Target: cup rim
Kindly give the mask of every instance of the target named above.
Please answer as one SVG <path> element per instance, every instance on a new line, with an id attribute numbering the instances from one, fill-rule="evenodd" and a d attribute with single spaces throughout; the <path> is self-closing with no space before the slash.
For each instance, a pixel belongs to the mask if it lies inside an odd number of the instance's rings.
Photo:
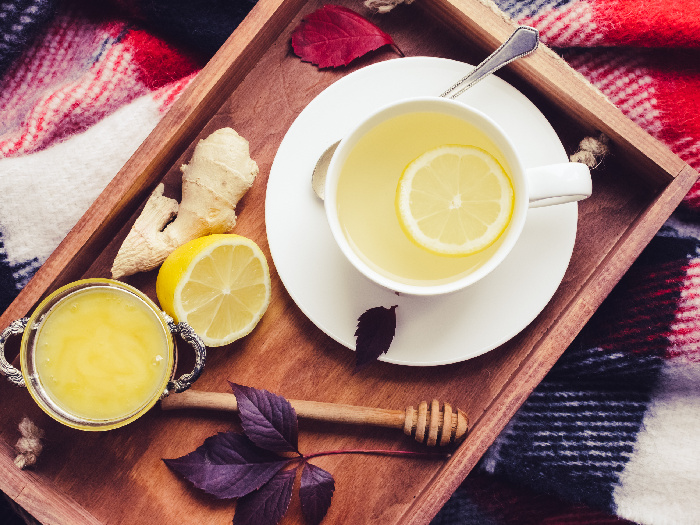
<path id="1" fill-rule="evenodd" d="M 360 120 L 341 140 L 330 162 L 326 178 L 326 187 L 324 205 L 327 220 L 336 243 L 344 255 L 355 268 L 367 278 L 383 287 L 396 292 L 419 296 L 429 296 L 445 294 L 461 290 L 477 282 L 493 271 L 508 255 L 517 241 L 524 226 L 528 205 L 528 183 L 522 162 L 512 142 L 500 126 L 491 118 L 479 110 L 460 101 L 433 96 L 407 98 L 387 104 Z M 397 282 L 377 272 L 361 259 L 351 246 L 341 228 L 337 212 L 336 190 L 342 166 L 354 146 L 361 137 L 378 124 L 396 116 L 416 111 L 429 111 L 434 108 L 443 113 L 453 114 L 450 110 L 466 115 L 479 121 L 488 128 L 486 134 L 497 143 L 507 159 L 510 169 L 509 173 L 521 191 L 516 191 L 513 215 L 497 251 L 492 255 L 488 261 L 469 274 L 445 283 L 430 285 L 420 285 Z"/>
<path id="2" fill-rule="evenodd" d="M 166 319 L 158 306 L 144 293 L 132 286 L 116 280 L 103 278 L 88 278 L 72 282 L 57 289 L 44 299 L 34 310 L 28 318 L 27 327 L 22 336 L 20 351 L 21 372 L 30 395 L 41 409 L 55 420 L 67 426 L 81 430 L 98 431 L 114 429 L 125 425 L 137 419 L 155 405 L 165 390 L 175 371 L 176 352 L 174 340 Z M 92 419 L 75 415 L 64 409 L 52 398 L 41 385 L 38 373 L 35 378 L 30 373 L 29 359 L 37 339 L 33 334 L 39 333 L 34 324 L 40 324 L 44 321 L 40 318 L 47 313 L 64 299 L 81 290 L 98 287 L 119 289 L 132 294 L 142 301 L 155 315 L 161 326 L 167 343 L 168 351 L 166 366 L 166 372 L 154 393 L 146 402 L 130 413 L 110 419 Z"/>

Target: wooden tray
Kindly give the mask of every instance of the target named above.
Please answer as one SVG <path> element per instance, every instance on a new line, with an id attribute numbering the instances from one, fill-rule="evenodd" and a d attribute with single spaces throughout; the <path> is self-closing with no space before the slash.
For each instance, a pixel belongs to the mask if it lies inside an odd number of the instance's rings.
<path id="1" fill-rule="evenodd" d="M 205 373 L 195 389 L 227 392 L 226 379 L 273 391 L 290 398 L 317 400 L 399 409 L 433 397 L 465 409 L 474 425 L 468 437 L 447 461 L 354 455 L 318 458 L 317 464 L 330 471 L 336 479 L 336 492 L 325 523 L 427 523 L 439 510 L 688 191 L 698 174 L 628 119 L 544 45 L 533 55 L 510 65 L 501 75 L 533 100 L 553 124 L 570 153 L 586 134 L 602 131 L 612 139 L 613 154 L 594 175 L 594 196 L 580 204 L 579 230 L 573 257 L 563 282 L 548 306 L 528 328 L 504 346 L 462 364 L 416 369 L 381 363 L 361 374 L 351 375 L 355 355 L 319 331 L 290 299 L 273 268 L 273 303 L 252 335 L 224 349 L 211 349 Z M 252 155 L 261 167 L 260 177 L 242 203 L 237 232 L 255 239 L 269 256 L 264 223 L 264 204 L 267 178 L 277 147 L 294 118 L 313 97 L 340 77 L 370 63 L 397 57 L 391 49 L 382 50 L 339 70 L 320 70 L 299 60 L 290 52 L 289 35 L 302 16 L 322 5 L 318 0 L 261 0 L 0 319 L 0 328 L 27 314 L 42 297 L 59 286 L 85 276 L 108 276 L 113 257 L 147 196 L 164 179 L 168 193 L 179 199 L 179 165 L 189 158 L 196 140 L 223 126 L 232 126 L 251 141 Z M 212 433 L 236 428 L 235 418 L 219 414 L 165 413 L 156 408 L 128 427 L 104 433 L 85 433 L 62 427 L 43 414 L 25 391 L 2 381 L 0 385 L 0 489 L 45 523 L 79 524 L 230 523 L 235 504 L 217 501 L 191 488 L 160 461 L 190 452 Z M 424 0 L 372 19 L 392 35 L 406 55 L 442 56 L 476 64 L 508 36 L 514 26 L 489 5 L 473 0 Z M 395 448 L 421 450 L 421 446 L 390 430 L 364 430 L 301 421 L 300 448 L 306 452 L 347 448 Z M 27 414 L 47 432 L 46 448 L 35 471 L 19 471 L 13 463 L 18 421 Z M 126 279 L 154 297 L 155 271 Z M 284 523 L 303 522 L 296 494 Z M 359 2 L 346 5 L 361 10 Z"/>

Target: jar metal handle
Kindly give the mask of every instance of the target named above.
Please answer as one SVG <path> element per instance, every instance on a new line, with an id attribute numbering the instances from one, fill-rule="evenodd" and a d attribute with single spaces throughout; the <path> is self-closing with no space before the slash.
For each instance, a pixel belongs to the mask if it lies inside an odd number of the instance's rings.
<path id="1" fill-rule="evenodd" d="M 30 319 L 26 317 L 14 321 L 0 333 L 0 373 L 6 376 L 9 381 L 14 384 L 22 387 L 26 386 L 23 376 L 21 371 L 10 364 L 5 357 L 5 344 L 8 338 L 14 335 L 22 335 Z"/>
<path id="2" fill-rule="evenodd" d="M 197 380 L 203 371 L 205 365 L 206 355 L 206 347 L 201 339 L 186 322 L 175 323 L 167 314 L 163 314 L 165 317 L 170 330 L 174 334 L 179 334 L 183 340 L 190 344 L 193 348 L 195 352 L 195 363 L 194 368 L 191 373 L 184 374 L 178 379 L 169 381 L 165 390 L 161 396 L 161 400 L 172 392 L 179 393 L 185 391 Z"/>
<path id="3" fill-rule="evenodd" d="M 172 391 L 177 393 L 187 390 L 199 377 L 203 371 L 206 357 L 206 347 L 201 339 L 187 323 L 183 322 L 176 324 L 170 317 L 166 316 L 166 320 L 171 333 L 180 335 L 182 339 L 191 345 L 195 352 L 195 364 L 192 372 L 182 375 L 179 379 L 169 381 L 166 388 L 161 397 L 165 397 Z M 30 318 L 23 318 L 14 321 L 0 333 L 0 372 L 12 383 L 18 386 L 26 386 L 22 372 L 10 364 L 5 357 L 5 343 L 12 335 L 22 335 Z"/>

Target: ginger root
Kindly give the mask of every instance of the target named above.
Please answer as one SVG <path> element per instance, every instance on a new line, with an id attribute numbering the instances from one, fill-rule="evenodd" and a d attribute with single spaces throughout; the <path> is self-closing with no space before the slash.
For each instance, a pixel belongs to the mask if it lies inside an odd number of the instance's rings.
<path id="1" fill-rule="evenodd" d="M 116 279 L 142 271 L 150 270 L 159 266 L 175 248 L 193 239 L 210 234 L 231 232 L 236 223 L 235 206 L 251 186 L 259 171 L 256 162 L 250 158 L 248 141 L 231 128 L 221 128 L 197 143 L 191 161 L 180 168 L 183 174 L 182 191 L 182 201 L 179 207 L 175 200 L 163 196 L 164 185 L 160 184 L 149 198 L 141 214 L 137 219 L 123 243 L 112 266 L 112 277 Z M 168 223 L 176 215 L 175 221 Z"/>

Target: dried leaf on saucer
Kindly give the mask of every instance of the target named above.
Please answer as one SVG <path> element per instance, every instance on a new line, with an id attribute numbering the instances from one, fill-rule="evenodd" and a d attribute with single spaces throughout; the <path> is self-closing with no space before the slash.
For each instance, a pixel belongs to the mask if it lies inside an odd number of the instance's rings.
<path id="1" fill-rule="evenodd" d="M 355 372 L 364 368 L 376 360 L 383 354 L 387 352 L 394 338 L 396 327 L 396 315 L 395 311 L 396 305 L 389 308 L 381 307 L 370 308 L 359 317 L 357 328 L 355 333 L 356 339 L 356 361 Z"/>

